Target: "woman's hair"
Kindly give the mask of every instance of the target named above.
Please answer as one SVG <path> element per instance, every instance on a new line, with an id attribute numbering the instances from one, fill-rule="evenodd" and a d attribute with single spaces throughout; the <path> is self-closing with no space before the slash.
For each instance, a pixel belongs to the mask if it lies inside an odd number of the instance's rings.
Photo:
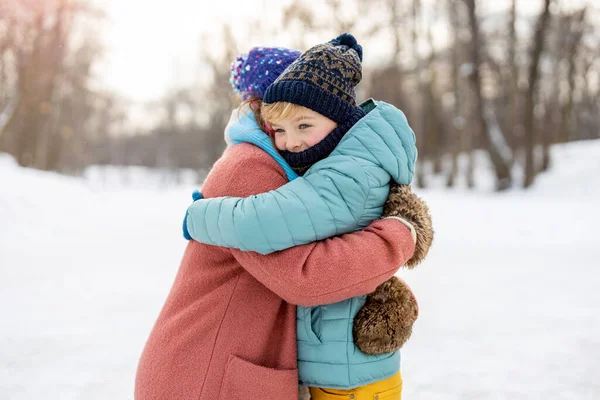
<path id="1" fill-rule="evenodd" d="M 273 137 L 273 131 L 269 125 L 291 117 L 301 110 L 304 107 L 288 102 L 276 102 L 271 104 L 265 103 L 258 97 L 253 96 L 241 102 L 240 109 L 247 105 L 251 108 L 254 113 L 256 121 L 261 130 Z"/>
<path id="2" fill-rule="evenodd" d="M 249 106 L 254 113 L 255 119 L 257 123 L 261 130 L 270 134 L 270 128 L 266 124 L 264 120 L 261 115 L 262 111 L 262 107 L 263 103 L 261 98 L 256 96 L 252 96 L 244 100 L 243 100 L 238 109 L 239 111 L 246 106 Z"/>

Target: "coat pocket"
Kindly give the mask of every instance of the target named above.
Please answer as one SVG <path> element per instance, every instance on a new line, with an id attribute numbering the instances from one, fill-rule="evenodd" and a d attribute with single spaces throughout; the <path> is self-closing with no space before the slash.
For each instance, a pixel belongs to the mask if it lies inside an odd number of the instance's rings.
<path id="1" fill-rule="evenodd" d="M 393 388 L 383 391 L 376 393 L 373 397 L 374 400 L 401 400 L 402 386 L 402 382 L 400 379 L 400 384 L 397 386 Z"/>
<path id="2" fill-rule="evenodd" d="M 221 389 L 219 400 L 234 400 L 238 399 L 251 400 L 267 400 L 298 399 L 298 369 L 281 370 L 269 368 L 257 365 L 244 360 L 232 355 L 230 355 Z"/>
<path id="3" fill-rule="evenodd" d="M 373 399 L 376 400 L 401 400 L 401 396 L 402 388 L 400 387 L 396 387 L 398 388 L 391 389 L 383 392 L 377 393 L 374 395 Z"/>
<path id="4" fill-rule="evenodd" d="M 312 388 L 311 390 L 312 400 L 350 400 L 355 398 L 355 394 L 339 394 L 326 389 L 318 388 Z"/>

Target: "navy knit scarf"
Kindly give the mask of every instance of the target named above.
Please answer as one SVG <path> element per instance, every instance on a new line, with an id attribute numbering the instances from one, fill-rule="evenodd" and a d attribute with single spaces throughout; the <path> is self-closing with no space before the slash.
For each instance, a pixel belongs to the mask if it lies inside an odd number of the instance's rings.
<path id="1" fill-rule="evenodd" d="M 319 143 L 301 152 L 280 151 L 281 155 L 295 172 L 301 175 L 309 168 L 317 162 L 329 156 L 341 140 L 348 130 L 367 114 L 359 107 L 355 107 L 355 112 L 349 115 L 344 122 L 340 124 Z"/>

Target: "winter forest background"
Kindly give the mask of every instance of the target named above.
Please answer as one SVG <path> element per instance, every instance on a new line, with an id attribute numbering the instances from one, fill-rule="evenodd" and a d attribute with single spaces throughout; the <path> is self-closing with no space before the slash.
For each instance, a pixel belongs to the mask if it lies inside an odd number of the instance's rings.
<path id="1" fill-rule="evenodd" d="M 345 31 L 352 32 L 364 47 L 364 78 L 358 89 L 358 98 L 384 99 L 403 109 L 415 131 L 420 155 L 414 190 L 428 202 L 436 235 L 427 260 L 415 270 L 400 269 L 397 275 L 407 281 L 419 300 L 419 315 L 411 338 L 402 350 L 403 398 L 434 400 L 595 400 L 600 399 L 600 283 L 598 227 L 600 218 L 600 4 L 597 0 L 225 0 L 0 0 L 0 357 L 0 400 L 58 399 L 63 400 L 132 399 L 137 362 L 148 335 L 169 292 L 187 243 L 182 237 L 181 222 L 192 191 L 200 187 L 210 167 L 224 149 L 223 128 L 238 100 L 229 83 L 229 64 L 236 54 L 255 46 L 288 46 L 303 50 Z"/>
<path id="2" fill-rule="evenodd" d="M 104 43 L 102 33 L 112 26 L 110 2 L 66 0 L 0 0 L 0 151 L 14 155 L 19 165 L 77 175 L 91 165 L 135 165 L 159 168 L 176 181 L 183 167 L 197 171 L 199 182 L 224 148 L 222 133 L 231 110 L 239 101 L 230 89 L 228 68 L 235 55 L 257 45 L 282 45 L 303 50 L 345 31 L 354 33 L 365 48 L 364 78 L 358 89 L 359 100 L 371 97 L 391 102 L 405 111 L 417 135 L 420 154 L 416 186 L 427 187 L 433 178 L 451 187 L 460 183 L 473 188 L 478 150 L 490 162 L 497 190 L 518 186 L 530 187 L 538 174 L 552 166 L 549 148 L 552 144 L 600 138 L 600 7 L 595 1 L 537 0 L 326 0 L 317 2 L 266 0 L 254 2 L 255 11 L 234 22 L 227 18 L 228 9 L 221 7 L 220 16 L 208 31 L 198 28 L 194 34 L 176 40 L 196 43 L 195 74 L 184 81 L 178 74 L 176 60 L 161 95 L 140 101 L 117 89 L 107 87 L 98 76 L 98 68 L 110 55 L 111 48 Z M 153 57 L 158 58 L 169 43 L 149 43 L 140 35 L 139 46 L 155 46 Z M 189 21 L 194 26 L 204 25 L 208 18 L 202 10 Z M 145 17 L 145 5 L 140 2 L 135 18 L 156 18 L 155 13 Z M 169 22 L 156 19 L 156 30 L 169 30 Z M 133 17 L 130 30 L 136 29 Z"/>

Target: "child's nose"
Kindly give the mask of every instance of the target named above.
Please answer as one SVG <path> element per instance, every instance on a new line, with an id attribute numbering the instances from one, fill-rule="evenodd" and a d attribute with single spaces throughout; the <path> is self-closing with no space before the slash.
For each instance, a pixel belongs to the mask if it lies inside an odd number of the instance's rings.
<path id="1" fill-rule="evenodd" d="M 296 138 L 289 138 L 287 142 L 287 145 L 288 151 L 298 151 L 300 148 L 301 150 L 302 145 L 301 141 Z"/>

